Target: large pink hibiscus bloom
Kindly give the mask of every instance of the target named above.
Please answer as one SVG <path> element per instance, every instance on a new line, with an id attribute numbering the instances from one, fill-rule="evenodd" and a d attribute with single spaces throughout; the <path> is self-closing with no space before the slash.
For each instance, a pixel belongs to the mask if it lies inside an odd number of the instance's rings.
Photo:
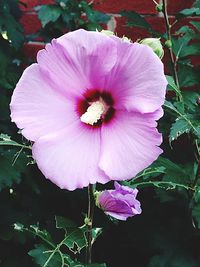
<path id="1" fill-rule="evenodd" d="M 162 150 L 158 147 L 162 141 L 161 134 L 156 130 L 157 121 L 162 115 L 162 105 L 164 101 L 166 87 L 167 83 L 163 71 L 163 65 L 159 58 L 153 53 L 151 48 L 141 44 L 125 42 L 119 38 L 107 36 L 101 33 L 82 30 L 77 30 L 54 40 L 38 53 L 37 62 L 26 69 L 23 74 L 14 91 L 11 102 L 11 117 L 26 138 L 34 142 L 33 149 L 33 156 L 37 163 L 39 168 L 45 176 L 60 187 L 72 190 L 96 183 L 105 183 L 111 180 L 122 180 L 129 179 L 148 166 L 158 157 Z"/>

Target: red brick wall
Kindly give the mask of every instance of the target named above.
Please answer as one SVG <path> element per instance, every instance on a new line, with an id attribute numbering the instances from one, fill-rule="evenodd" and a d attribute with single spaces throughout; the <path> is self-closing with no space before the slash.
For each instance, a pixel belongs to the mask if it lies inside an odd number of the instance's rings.
<path id="1" fill-rule="evenodd" d="M 148 33 L 144 30 L 135 27 L 133 28 L 127 28 L 125 19 L 116 14 L 124 10 L 133 10 L 145 16 L 147 20 L 152 26 L 156 31 L 164 32 L 165 28 L 163 18 L 160 14 L 157 13 L 155 9 L 155 5 L 152 0 L 94 0 L 94 9 L 107 13 L 111 14 L 111 19 L 108 24 L 108 29 L 113 30 L 120 36 L 124 35 L 134 40 L 141 38 L 147 37 Z M 22 6 L 21 8 L 23 12 L 21 19 L 21 23 L 24 28 L 25 34 L 32 34 L 36 32 L 40 29 L 41 25 L 37 17 L 34 7 L 38 5 L 49 4 L 55 3 L 53 0 L 21 0 L 21 2 L 25 3 L 26 7 Z M 174 19 L 174 14 L 181 10 L 185 8 L 189 8 L 193 4 L 194 0 L 168 0 L 168 11 L 171 21 L 175 20 Z M 25 52 L 30 58 L 34 59 L 37 52 L 43 45 L 38 39 L 37 42 L 31 43 L 25 45 Z"/>

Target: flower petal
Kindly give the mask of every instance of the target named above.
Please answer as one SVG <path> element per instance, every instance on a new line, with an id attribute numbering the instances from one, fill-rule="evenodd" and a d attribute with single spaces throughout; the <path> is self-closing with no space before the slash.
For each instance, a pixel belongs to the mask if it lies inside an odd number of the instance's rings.
<path id="1" fill-rule="evenodd" d="M 125 195 L 129 194 L 136 197 L 138 193 L 138 190 L 135 188 L 133 189 L 127 186 L 124 186 L 115 181 L 114 183 L 115 189 L 114 193 L 115 192 L 117 192 L 123 195 Z"/>
<path id="2" fill-rule="evenodd" d="M 82 125 L 79 121 L 76 121 L 62 131 L 39 138 L 35 143 L 33 147 L 33 156 L 36 161 L 39 168 L 41 170 L 45 177 L 49 179 L 63 189 L 73 190 L 77 188 L 82 188 L 86 186 L 90 183 L 93 184 L 97 182 L 104 183 L 108 182 L 109 178 L 98 168 L 98 164 L 100 152 L 100 133 L 99 129 L 93 129 Z"/>
<path id="3" fill-rule="evenodd" d="M 101 193 L 99 197 L 99 202 L 102 208 L 106 214 L 111 216 L 117 219 L 124 220 L 125 220 L 129 217 L 135 215 L 133 212 L 133 209 L 124 201 L 120 199 L 116 198 L 112 195 L 112 191 L 114 190 L 109 190 Z"/>
<path id="4" fill-rule="evenodd" d="M 111 91 L 114 96 L 115 102 L 115 107 L 119 109 L 124 108 L 129 111 L 137 111 L 142 113 L 146 113 L 153 112 L 158 109 L 164 102 L 165 95 L 167 82 L 164 73 L 163 68 L 163 64 L 156 54 L 147 46 L 136 43 L 128 43 L 114 38 L 118 44 L 118 60 L 111 72 L 107 75 L 106 82 L 107 91 Z"/>
<path id="5" fill-rule="evenodd" d="M 42 71 L 48 75 L 61 89 L 64 93 L 64 91 L 79 95 L 84 93 L 88 89 L 100 89 L 102 83 L 105 79 L 106 74 L 113 68 L 117 59 L 117 48 L 114 40 L 105 35 L 98 32 L 91 32 L 80 29 L 66 34 L 57 39 L 53 40 L 52 44 L 48 44 L 45 49 L 40 51 L 38 54 L 37 59 Z"/>
<path id="6" fill-rule="evenodd" d="M 150 165 L 163 151 L 158 147 L 161 144 L 162 140 L 161 134 L 158 133 L 155 127 L 155 121 L 151 119 L 152 115 L 151 116 L 143 114 L 136 113 L 123 111 L 117 111 L 114 117 L 110 123 L 102 126 L 101 138 L 102 142 L 101 147 L 101 156 L 99 164 L 100 168 L 110 177 L 114 180 L 122 180 L 129 179 L 133 177 L 139 172 Z"/>
<path id="7" fill-rule="evenodd" d="M 72 101 L 69 101 L 58 92 L 50 82 L 47 77 L 43 76 L 37 64 L 33 64 L 25 70 L 22 76 L 15 89 L 12 97 L 10 106 L 11 110 L 11 115 L 12 121 L 17 124 L 18 128 L 22 129 L 22 133 L 28 140 L 36 141 L 39 137 L 62 129 L 68 125 L 73 121 L 77 119 L 76 111 L 74 113 L 74 106 Z"/>

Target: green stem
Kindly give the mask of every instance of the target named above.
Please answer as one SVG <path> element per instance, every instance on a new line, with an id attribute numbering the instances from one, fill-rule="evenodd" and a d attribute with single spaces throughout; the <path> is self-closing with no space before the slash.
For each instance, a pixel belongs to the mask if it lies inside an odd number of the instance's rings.
<path id="1" fill-rule="evenodd" d="M 167 189 L 175 189 L 176 187 L 180 187 L 186 189 L 186 190 L 190 190 L 194 191 L 196 186 L 192 187 L 185 185 L 166 181 L 145 181 L 147 182 L 144 182 L 134 183 L 130 185 L 136 187 L 150 186 L 154 186 Z M 169 188 L 166 188 L 167 187 Z"/>
<path id="2" fill-rule="evenodd" d="M 200 161 L 199 159 L 198 164 L 196 175 L 194 181 L 192 185 L 192 188 L 196 188 L 195 187 L 197 183 L 200 178 Z"/>
<path id="3" fill-rule="evenodd" d="M 88 188 L 88 206 L 87 221 L 87 225 L 88 229 L 87 234 L 87 239 L 86 256 L 86 262 L 87 264 L 91 264 L 92 262 L 92 232 L 93 222 L 94 208 L 95 204 L 94 197 L 94 187 L 93 185 L 89 185 Z"/>
<path id="4" fill-rule="evenodd" d="M 11 146 L 20 147 L 24 149 L 28 149 L 31 150 L 32 149 L 31 146 L 27 146 L 22 144 L 14 143 L 0 141 L 0 146 Z"/>
<path id="5" fill-rule="evenodd" d="M 163 12 L 162 10 L 164 17 L 165 23 L 167 35 L 168 40 L 172 43 L 171 28 L 172 27 L 169 21 L 167 9 L 167 4 L 166 0 L 163 0 Z M 174 56 L 173 52 L 172 47 L 169 47 L 169 50 L 171 62 L 173 69 L 173 74 L 174 80 L 178 88 L 180 88 L 178 76 L 177 69 L 177 63 L 178 57 L 173 58 L 175 57 Z M 182 96 L 179 96 L 180 100 L 181 102 L 182 100 Z"/>
<path id="6" fill-rule="evenodd" d="M 197 158 L 197 162 L 198 166 L 197 164 L 197 169 L 194 181 L 193 182 L 192 187 L 195 188 L 195 185 L 196 187 L 198 181 L 200 178 L 200 151 L 199 147 L 198 142 L 199 141 L 195 140 L 195 146 L 197 151 L 196 160 Z"/>

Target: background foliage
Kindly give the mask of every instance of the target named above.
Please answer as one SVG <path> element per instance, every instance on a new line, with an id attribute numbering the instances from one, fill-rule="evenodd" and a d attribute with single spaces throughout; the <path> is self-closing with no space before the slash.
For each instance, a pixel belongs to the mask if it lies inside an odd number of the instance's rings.
<path id="1" fill-rule="evenodd" d="M 192 59 L 200 54 L 199 34 L 200 30 L 200 23 L 197 19 L 200 14 L 200 0 L 194 3 L 192 8 L 183 10 L 176 15 L 176 21 L 170 29 L 166 22 L 166 33 L 162 34 L 154 31 L 151 25 L 146 21 L 144 17 L 134 11 L 122 12 L 122 16 L 126 17 L 128 26 L 145 28 L 154 37 L 160 37 L 166 51 L 167 56 L 164 60 L 168 82 L 168 89 L 167 98 L 164 106 L 165 114 L 159 124 L 159 129 L 163 134 L 164 139 L 163 146 L 164 154 L 151 166 L 124 184 L 140 189 L 139 199 L 142 203 L 143 213 L 125 222 L 112 222 L 99 210 L 95 210 L 95 227 L 93 231 L 93 242 L 98 237 L 93 247 L 94 261 L 107 264 L 99 264 L 87 265 L 93 267 L 113 267 L 133 265 L 139 267 L 200 267 L 200 193 L 199 172 L 200 144 L 200 117 L 199 70 L 193 63 Z M 87 209 L 87 194 L 85 190 L 77 190 L 73 192 L 61 190 L 45 179 L 38 170 L 31 157 L 31 144 L 20 135 L 15 126 L 10 121 L 9 112 L 9 103 L 12 92 L 27 62 L 22 49 L 24 42 L 37 36 L 24 36 L 22 28 L 18 22 L 20 15 L 19 2 L 15 0 L 0 0 L 0 133 L 0 266 L 5 267 L 40 266 L 47 267 L 76 266 L 83 267 L 85 248 L 87 244 L 85 238 L 84 213 Z M 85 1 L 57 0 L 54 5 L 49 5 L 37 7 L 38 16 L 42 24 L 42 28 L 37 35 L 47 41 L 62 34 L 67 31 L 82 28 L 90 30 L 100 29 L 109 19 L 108 15 L 93 10 L 91 5 Z M 157 10 L 163 12 L 163 6 L 158 5 Z M 180 21 L 182 26 L 173 31 Z M 98 185 L 98 189 L 104 188 Z"/>

